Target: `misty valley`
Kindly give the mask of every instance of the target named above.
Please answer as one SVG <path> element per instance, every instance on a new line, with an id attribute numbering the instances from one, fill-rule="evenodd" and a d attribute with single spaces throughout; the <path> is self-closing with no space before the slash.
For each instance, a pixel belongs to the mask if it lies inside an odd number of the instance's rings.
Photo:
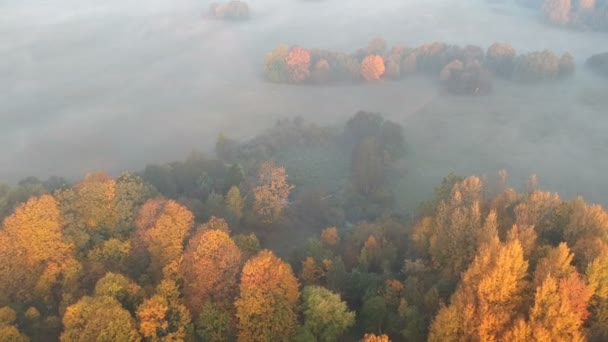
<path id="1" fill-rule="evenodd" d="M 110 1 L 105 2 L 8 0 L 0 4 L 0 225 L 0 342 L 43 341 L 294 341 L 298 342 L 483 341 L 608 341 L 608 157 L 608 0 L 352 1 L 344 4 L 332 0 Z"/>

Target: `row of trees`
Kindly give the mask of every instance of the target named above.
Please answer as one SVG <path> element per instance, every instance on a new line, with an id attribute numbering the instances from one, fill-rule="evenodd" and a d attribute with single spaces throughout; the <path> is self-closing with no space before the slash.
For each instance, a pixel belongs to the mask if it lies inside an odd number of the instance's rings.
<path id="1" fill-rule="evenodd" d="M 359 50 L 352 54 L 339 53 L 316 49 L 307 49 L 297 46 L 289 47 L 281 44 L 266 57 L 264 71 L 266 79 L 272 82 L 299 84 L 307 83 L 322 84 L 330 82 L 375 81 L 382 78 L 396 79 L 418 72 L 423 72 L 440 75 L 440 79 L 447 89 L 455 93 L 466 94 L 485 94 L 491 91 L 492 75 L 526 82 L 553 79 L 571 74 L 575 68 L 574 58 L 566 52 L 561 58 L 549 51 L 534 52 L 518 56 L 514 48 L 508 43 L 495 43 L 486 51 L 476 46 L 461 47 L 437 42 L 423 45 L 415 49 L 400 47 L 394 47 L 388 51 L 386 42 L 380 38 L 371 41 L 367 48 Z"/>

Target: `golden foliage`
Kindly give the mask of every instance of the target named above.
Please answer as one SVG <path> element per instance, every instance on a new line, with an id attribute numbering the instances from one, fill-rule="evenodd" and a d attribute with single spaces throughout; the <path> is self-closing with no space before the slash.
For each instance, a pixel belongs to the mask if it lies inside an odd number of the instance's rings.
<path id="1" fill-rule="evenodd" d="M 369 55 L 363 59 L 361 66 L 361 74 L 363 78 L 367 81 L 379 80 L 381 76 L 385 73 L 385 69 L 384 60 L 382 56 L 378 55 Z"/>
<path id="2" fill-rule="evenodd" d="M 537 341 L 553 341 L 558 342 L 583 341 L 584 339 L 581 329 L 582 323 L 579 317 L 571 310 L 571 306 L 567 299 L 562 297 L 559 292 L 557 282 L 552 276 L 547 276 L 541 286 L 537 288 L 534 306 L 531 311 L 530 316 L 530 329 L 533 339 Z"/>
<path id="3" fill-rule="evenodd" d="M 68 307 L 63 317 L 63 324 L 64 328 L 61 338 L 61 342 L 75 342 L 80 341 L 84 342 L 97 341 L 109 342 L 120 341 L 139 341 L 140 338 L 137 332 L 132 318 L 128 311 L 122 308 L 119 302 L 115 299 L 107 296 L 95 297 L 91 297 L 85 296 L 75 304 Z"/>
<path id="4" fill-rule="evenodd" d="M 295 310 L 299 295 L 298 284 L 291 267 L 268 250 L 264 250 L 253 257 L 245 264 L 242 271 L 240 287 L 240 296 L 235 302 L 239 333 L 237 338 L 241 342 L 272 341 L 292 341 L 297 324 Z"/>
<path id="5" fill-rule="evenodd" d="M 258 186 L 254 188 L 254 210 L 259 215 L 263 222 L 267 223 L 271 223 L 277 220 L 282 214 L 284 209 L 287 205 L 288 198 L 290 193 L 295 187 L 287 182 L 287 174 L 284 167 L 278 167 L 271 161 L 265 161 L 260 167 L 258 179 Z"/>
<path id="6" fill-rule="evenodd" d="M 340 238 L 336 227 L 330 227 L 325 229 L 324 229 L 321 234 L 321 240 L 326 246 L 330 247 L 334 247 L 338 245 L 340 241 Z"/>
<path id="7" fill-rule="evenodd" d="M 35 298 L 46 298 L 53 286 L 70 282 L 75 282 L 80 270 L 80 265 L 73 257 L 73 246 L 64 242 L 61 225 L 59 208 L 56 200 L 51 195 L 44 195 L 37 198 L 32 198 L 17 208 L 13 214 L 4 220 L 3 228 L 0 232 L 0 278 L 0 303 L 9 298 L 26 302 Z"/>
<path id="8" fill-rule="evenodd" d="M 385 335 L 365 334 L 361 342 L 390 342 L 389 336 Z"/>
<path id="9" fill-rule="evenodd" d="M 139 330 L 146 340 L 155 342 L 159 341 L 181 341 L 185 340 L 187 334 L 186 329 L 191 321 L 190 314 L 179 298 L 179 292 L 175 283 L 170 280 L 163 280 L 157 289 L 156 294 L 150 298 L 145 300 L 138 308 L 136 313 Z"/>
<path id="10" fill-rule="evenodd" d="M 551 276 L 558 281 L 567 278 L 575 269 L 572 263 L 574 256 L 570 251 L 566 243 L 562 243 L 557 247 L 552 249 L 547 256 L 540 260 L 535 271 L 533 285 L 536 287 L 540 286 L 548 276 Z"/>
<path id="11" fill-rule="evenodd" d="M 186 250 L 182 267 L 184 293 L 188 307 L 196 318 L 206 302 L 211 301 L 220 304 L 226 309 L 230 308 L 236 294 L 237 277 L 241 260 L 241 252 L 225 230 L 210 229 L 212 230 L 199 230 L 190 241 Z"/>
<path id="12" fill-rule="evenodd" d="M 163 268 L 179 258 L 183 250 L 183 242 L 193 223 L 193 215 L 188 209 L 173 200 L 169 200 L 162 198 L 157 198 L 148 201 L 143 205 L 139 212 L 136 222 L 137 231 L 134 245 L 141 248 L 142 244 L 150 254 L 151 262 L 150 266 L 152 273 L 159 278 Z"/>
<path id="13" fill-rule="evenodd" d="M 497 238 L 491 243 L 484 245 L 468 269 L 464 274 L 457 290 L 452 297 L 450 306 L 442 308 L 433 322 L 430 329 L 429 341 L 452 340 L 470 340 L 493 341 L 498 339 L 508 331 L 510 322 L 512 322 L 519 310 L 523 300 L 523 293 L 525 289 L 528 263 L 524 260 L 522 247 L 517 240 L 501 245 Z"/>

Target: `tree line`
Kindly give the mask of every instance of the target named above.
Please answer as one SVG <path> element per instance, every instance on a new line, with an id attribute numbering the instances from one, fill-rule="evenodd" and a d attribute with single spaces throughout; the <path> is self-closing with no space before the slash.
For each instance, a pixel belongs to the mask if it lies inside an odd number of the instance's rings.
<path id="1" fill-rule="evenodd" d="M 557 79 L 571 75 L 575 69 L 574 57 L 569 53 L 559 56 L 548 50 L 517 55 L 516 50 L 508 43 L 497 42 L 484 51 L 481 47 L 470 45 L 464 47 L 438 42 L 423 45 L 417 48 L 395 47 L 388 49 L 386 41 L 377 37 L 365 48 L 350 54 L 317 49 L 307 49 L 297 46 L 278 45 L 266 58 L 264 66 L 264 76 L 269 82 L 299 84 L 323 84 L 333 82 L 376 81 L 380 79 L 398 79 L 419 72 L 438 76 L 443 86 L 452 93 L 475 95 L 487 94 L 492 90 L 492 76 L 523 82 L 532 82 Z"/>

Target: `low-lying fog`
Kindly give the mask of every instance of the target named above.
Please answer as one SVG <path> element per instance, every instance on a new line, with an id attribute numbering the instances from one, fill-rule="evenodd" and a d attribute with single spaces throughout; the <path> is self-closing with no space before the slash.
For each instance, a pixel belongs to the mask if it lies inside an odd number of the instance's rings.
<path id="1" fill-rule="evenodd" d="M 360 109 L 380 112 L 403 125 L 408 152 L 403 162 L 407 172 L 402 190 L 418 203 L 446 173 L 473 174 L 493 174 L 501 168 L 508 169 L 513 182 L 522 184 L 530 174 L 537 173 L 543 187 L 570 197 L 580 192 L 588 200 L 607 204 L 608 162 L 608 83 L 590 74 L 581 67 L 588 55 L 608 50 L 608 34 L 556 29 L 539 22 L 537 12 L 506 2 L 431 0 L 335 1 L 249 0 L 253 20 L 241 23 L 202 20 L 209 2 L 185 0 L 118 1 L 62 0 L 47 1 L 3 0 L 0 7 L 0 181 L 14 182 L 30 174 L 43 178 L 55 174 L 77 179 L 89 170 L 103 169 L 113 173 L 126 169 L 141 169 L 147 163 L 182 159 L 193 149 L 210 150 L 220 130 L 241 140 L 256 134 L 279 118 L 299 115 L 319 124 L 341 124 Z M 319 86 L 295 86 L 268 84 L 262 78 L 263 60 L 267 52 L 280 43 L 350 51 L 364 46 L 375 36 L 383 36 L 389 43 L 413 46 L 432 41 L 488 46 L 495 41 L 509 41 L 520 52 L 547 48 L 559 53 L 569 51 L 576 56 L 579 69 L 573 79 L 551 84 L 523 86 L 519 84 L 496 81 L 493 94 L 486 97 L 458 97 L 446 95 L 433 80 L 420 76 L 396 82 L 387 81 L 377 84 Z"/>

